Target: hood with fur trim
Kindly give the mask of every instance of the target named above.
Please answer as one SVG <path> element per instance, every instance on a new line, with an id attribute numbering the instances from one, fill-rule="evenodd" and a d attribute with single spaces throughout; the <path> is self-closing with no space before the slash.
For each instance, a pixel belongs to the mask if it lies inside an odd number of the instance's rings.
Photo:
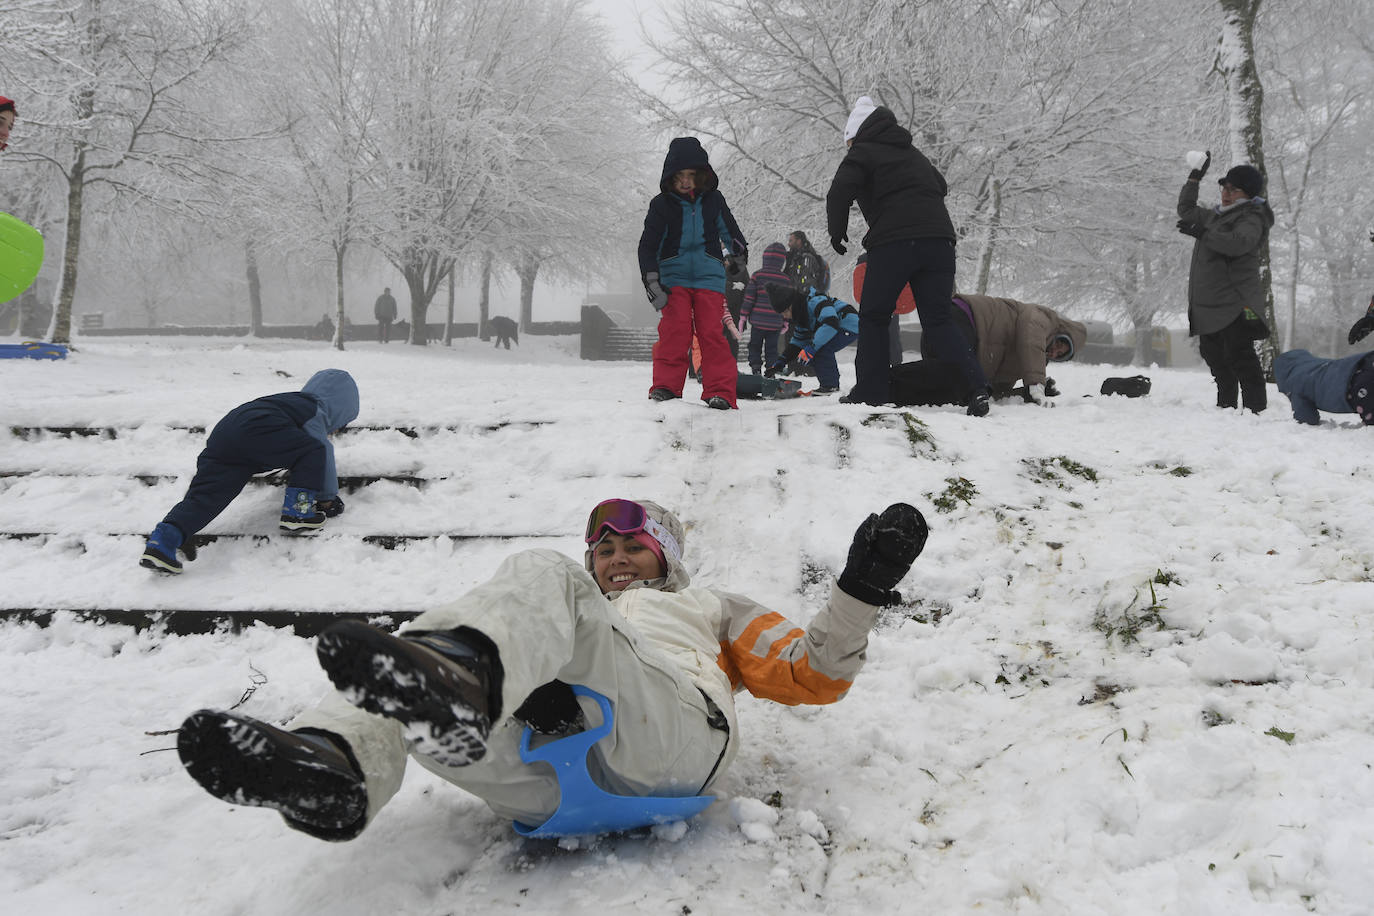
<path id="1" fill-rule="evenodd" d="M 679 592 L 690 586 L 690 575 L 680 561 L 672 555 L 671 551 L 664 549 L 664 560 L 667 567 L 667 574 L 661 578 L 632 583 L 627 590 L 640 587 L 657 589 L 668 592 Z M 679 548 L 685 556 L 685 530 L 675 515 L 660 505 L 648 500 L 637 499 L 633 500 L 645 509 L 648 516 L 664 526 L 677 542 Z M 588 546 L 584 554 L 584 568 L 594 576 L 593 553 L 594 544 Z"/>

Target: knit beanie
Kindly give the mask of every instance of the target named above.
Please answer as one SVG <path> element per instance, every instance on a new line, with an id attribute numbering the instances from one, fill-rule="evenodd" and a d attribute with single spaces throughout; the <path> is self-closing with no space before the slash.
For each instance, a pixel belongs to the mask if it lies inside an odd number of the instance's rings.
<path id="1" fill-rule="evenodd" d="M 770 282 L 765 284 L 765 289 L 768 294 L 770 306 L 779 313 L 788 309 L 794 309 L 801 297 L 800 293 L 790 284 L 782 284 Z"/>
<path id="2" fill-rule="evenodd" d="M 1259 170 L 1251 165 L 1238 165 L 1231 168 L 1223 177 L 1218 180 L 1219 185 L 1229 184 L 1243 191 L 1247 197 L 1252 199 L 1260 196 L 1263 189 L 1263 177 Z"/>
<path id="3" fill-rule="evenodd" d="M 855 137 L 865 120 L 876 110 L 877 106 L 869 96 L 861 96 L 856 102 L 845 126 L 843 138 L 847 142 Z"/>

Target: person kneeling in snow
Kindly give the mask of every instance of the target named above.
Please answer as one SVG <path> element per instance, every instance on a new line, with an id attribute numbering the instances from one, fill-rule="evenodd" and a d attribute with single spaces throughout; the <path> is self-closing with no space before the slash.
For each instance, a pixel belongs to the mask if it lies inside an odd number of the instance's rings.
<path id="1" fill-rule="evenodd" d="M 1279 392 L 1289 397 L 1294 419 L 1303 424 L 1320 425 L 1320 410 L 1332 413 L 1357 413 L 1364 425 L 1374 425 L 1374 351 L 1333 359 L 1319 358 L 1303 348 L 1283 352 L 1276 357 L 1273 366 Z"/>
<path id="2" fill-rule="evenodd" d="M 292 828 L 336 842 L 356 837 L 399 789 L 409 752 L 426 769 L 480 798 L 500 816 L 539 826 L 560 808 L 560 781 L 551 766 L 524 764 L 520 752 L 527 725 L 545 745 L 551 736 L 578 732 L 595 703 L 573 694 L 573 685 L 601 693 L 613 708 L 614 732 L 586 753 L 589 775 L 600 789 L 620 796 L 697 797 L 723 775 L 741 742 L 732 695 L 740 689 L 787 705 L 833 703 L 845 695 L 865 660 L 868 635 L 881 607 L 900 599 L 894 590 L 924 546 L 928 529 L 918 509 L 898 502 L 861 523 L 827 604 L 805 630 L 744 596 L 692 585 L 683 562 L 684 529 L 676 517 L 654 502 L 612 499 L 595 506 L 588 520 L 583 564 L 551 550 L 527 550 L 505 559 L 492 578 L 452 603 L 423 613 L 397 636 L 352 620 L 332 624 L 318 637 L 317 658 L 338 691 L 281 728 L 228 711 L 201 710 L 180 727 L 177 748 L 186 770 L 209 793 L 230 803 L 276 808 Z"/>
<path id="3" fill-rule="evenodd" d="M 859 331 L 859 312 L 850 304 L 812 290 L 800 291 L 790 286 L 767 282 L 765 286 L 772 307 L 792 325 L 790 341 L 780 355 L 769 365 L 765 375 L 771 379 L 795 359 L 814 367 L 819 385 L 811 394 L 829 394 L 839 390 L 840 377 L 835 353 L 857 340 Z"/>
<path id="4" fill-rule="evenodd" d="M 333 448 L 328 437 L 357 418 L 360 402 L 357 384 L 347 371 L 327 368 L 315 373 L 300 391 L 265 396 L 235 407 L 214 426 L 197 461 L 197 468 L 184 498 L 167 513 L 148 538 L 139 565 L 163 573 L 180 574 L 184 567 L 177 557 L 179 549 L 188 561 L 196 559 L 196 549 L 190 539 L 219 515 L 239 494 L 253 475 L 280 468 L 290 470 L 280 521 L 280 529 L 289 534 L 309 533 L 322 527 L 326 518 L 338 516 L 345 510 L 338 489 Z"/>

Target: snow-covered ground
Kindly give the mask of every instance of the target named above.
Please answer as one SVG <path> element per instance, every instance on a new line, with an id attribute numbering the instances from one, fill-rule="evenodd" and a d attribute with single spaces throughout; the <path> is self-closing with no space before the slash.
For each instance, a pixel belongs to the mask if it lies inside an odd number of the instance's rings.
<path id="1" fill-rule="evenodd" d="M 0 531 L 50 536 L 0 540 L 4 608 L 422 610 L 483 580 L 506 553 L 537 543 L 581 556 L 580 530 L 590 505 L 608 496 L 649 497 L 675 509 L 688 526 L 687 561 L 696 581 L 746 593 L 805 623 L 824 596 L 816 569 L 839 570 L 858 521 L 896 499 L 915 503 L 931 522 L 930 544 L 902 587 L 909 605 L 886 612 L 854 690 L 833 708 L 788 708 L 740 696 L 743 749 L 709 810 L 683 830 L 559 845 L 520 839 L 478 801 L 414 766 L 395 801 L 357 841 L 330 845 L 286 829 L 275 813 L 215 801 L 180 771 L 172 731 L 194 709 L 230 707 L 277 722 L 314 703 L 327 686 L 307 639 L 259 625 L 237 634 L 171 636 L 56 617 L 52 625 L 1 624 L 0 909 L 13 914 L 322 914 L 1191 913 L 1369 913 L 1374 896 L 1374 519 L 1366 486 L 1371 435 L 1348 418 L 1313 429 L 1295 425 L 1280 394 L 1262 417 L 1214 409 L 1210 379 L 1198 371 L 1152 370 L 1154 393 L 1140 401 L 1094 396 L 1103 377 L 1137 370 L 1087 365 L 1054 367 L 1063 394 L 1054 410 L 1003 402 L 984 420 L 952 408 L 876 411 L 827 399 L 742 403 L 739 412 L 710 412 L 697 399 L 651 404 L 648 364 L 581 362 L 576 339 L 527 337 L 510 353 L 472 339 L 428 348 L 357 343 L 341 354 L 320 344 L 108 338 L 86 341 L 66 362 L 0 361 Z M 280 489 L 252 486 L 207 532 L 271 535 L 216 541 L 176 580 L 137 567 L 143 536 L 181 495 L 203 436 L 167 427 L 209 425 L 242 400 L 299 387 L 312 372 L 333 365 L 353 372 L 362 390 L 361 426 L 413 428 L 414 437 L 372 428 L 338 438 L 339 473 L 426 478 L 364 486 L 318 540 L 276 537 Z M 28 427 L 117 427 L 117 438 L 60 438 Z M 410 541 L 391 551 L 362 539 L 365 534 L 479 536 Z"/>

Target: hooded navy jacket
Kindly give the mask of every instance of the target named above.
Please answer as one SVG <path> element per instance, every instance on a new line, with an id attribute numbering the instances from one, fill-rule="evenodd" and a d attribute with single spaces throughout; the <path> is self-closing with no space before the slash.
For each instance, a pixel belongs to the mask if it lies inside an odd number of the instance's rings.
<path id="1" fill-rule="evenodd" d="M 1332 413 L 1354 413 L 1347 397 L 1350 380 L 1368 353 L 1359 353 L 1338 359 L 1319 358 L 1303 348 L 1283 352 L 1276 357 L 1273 365 L 1278 390 L 1289 398 L 1294 419 L 1301 423 L 1315 425 L 1320 423 L 1320 410 Z"/>
<path id="2" fill-rule="evenodd" d="M 683 287 L 725 292 L 726 282 L 723 260 L 725 251 L 747 258 L 747 243 L 718 187 L 718 178 L 711 168 L 706 151 L 693 136 L 672 139 L 664 163 L 659 192 L 650 202 L 638 248 L 638 257 L 641 276 L 656 271 L 664 288 Z M 672 186 L 673 175 L 685 169 L 699 169 L 706 174 L 705 187 L 691 199 L 675 193 Z"/>

